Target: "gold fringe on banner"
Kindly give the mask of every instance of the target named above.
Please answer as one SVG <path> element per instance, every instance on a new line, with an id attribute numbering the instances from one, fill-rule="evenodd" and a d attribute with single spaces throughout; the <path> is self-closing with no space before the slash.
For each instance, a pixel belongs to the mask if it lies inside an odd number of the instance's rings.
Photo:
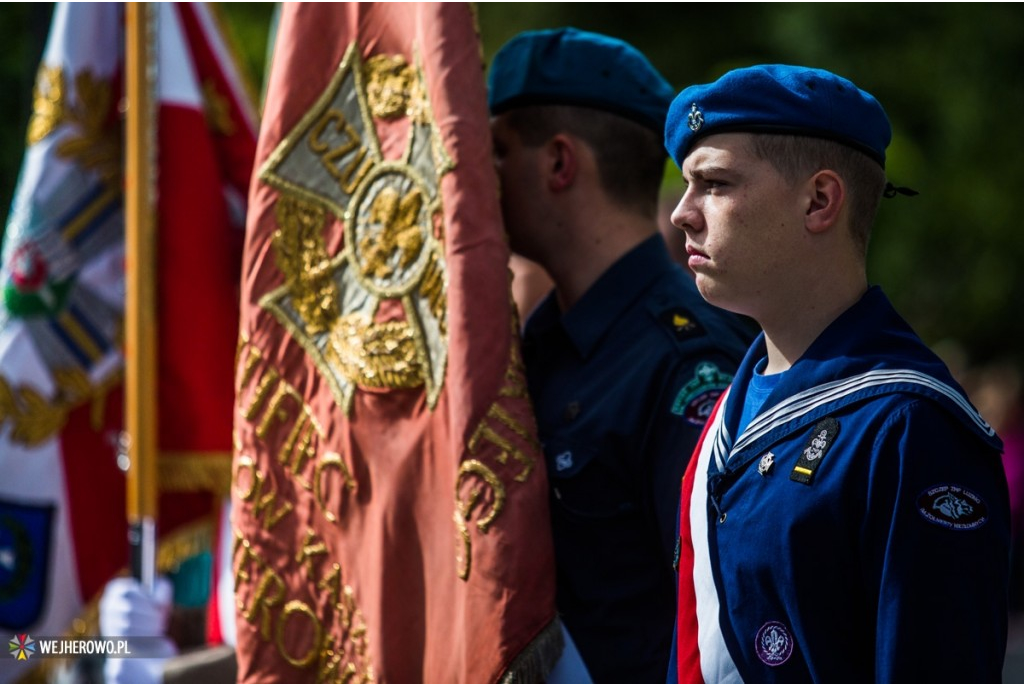
<path id="1" fill-rule="evenodd" d="M 565 644 L 561 628 L 560 620 L 556 618 L 543 629 L 531 642 L 512 662 L 499 681 L 504 684 L 519 683 L 544 683 L 563 652 Z"/>
<path id="2" fill-rule="evenodd" d="M 181 452 L 161 451 L 158 462 L 158 483 L 161 492 L 181 492 L 208 491 L 226 497 L 230 492 L 232 454 L 226 451 L 196 452 Z"/>

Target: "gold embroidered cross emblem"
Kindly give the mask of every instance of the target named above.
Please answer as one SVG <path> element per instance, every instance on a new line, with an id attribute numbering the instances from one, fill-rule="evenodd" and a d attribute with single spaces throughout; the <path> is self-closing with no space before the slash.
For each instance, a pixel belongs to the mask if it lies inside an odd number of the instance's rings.
<path id="1" fill-rule="evenodd" d="M 377 55 L 363 63 L 358 46 L 352 43 L 328 87 L 260 169 L 259 179 L 280 191 L 276 214 L 279 228 L 273 240 L 278 265 L 286 277 L 284 285 L 266 294 L 259 303 L 278 319 L 307 352 L 330 385 L 337 404 L 348 412 L 355 387 L 394 388 L 425 386 L 429 406 L 434 406 L 443 384 L 447 355 L 446 302 L 447 281 L 440 178 L 454 167 L 441 142 L 425 90 L 423 73 L 400 55 Z M 384 157 L 377 121 L 408 126 L 404 147 L 397 160 Z M 344 242 L 338 254 L 329 255 L 324 236 L 325 227 L 337 219 L 344 225 Z"/>

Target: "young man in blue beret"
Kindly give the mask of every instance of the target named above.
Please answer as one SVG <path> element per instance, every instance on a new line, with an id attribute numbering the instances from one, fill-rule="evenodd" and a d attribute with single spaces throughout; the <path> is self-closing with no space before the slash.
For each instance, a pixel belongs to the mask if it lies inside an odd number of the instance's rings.
<path id="1" fill-rule="evenodd" d="M 714 83 L 689 87 L 675 98 L 666 123 L 666 145 L 689 184 L 671 219 L 686 235 L 686 248 L 699 291 L 710 303 L 753 317 L 763 328 L 716 409 L 684 479 L 681 509 L 677 676 L 683 682 L 1000 682 L 1006 644 L 1009 530 L 1007 488 L 1000 458 L 1001 442 L 944 366 L 896 312 L 880 289 L 868 285 L 865 269 L 867 239 L 881 198 L 898 190 L 887 184 L 883 164 L 892 129 L 876 98 L 829 71 L 769 64 L 729 72 Z"/>
<path id="2" fill-rule="evenodd" d="M 560 613 L 593 678 L 599 682 L 663 682 L 672 641 L 675 594 L 673 564 L 680 477 L 714 400 L 726 386 L 752 336 L 744 334 L 738 318 L 705 304 L 689 276 L 671 260 L 657 228 L 656 212 L 665 159 L 661 136 L 673 89 L 642 54 L 621 40 L 573 29 L 527 32 L 508 42 L 495 57 L 489 76 L 489 102 L 504 217 L 513 251 L 542 264 L 556 285 L 526 321 L 523 348 L 526 374 L 546 458 L 557 569 L 557 601 Z"/>

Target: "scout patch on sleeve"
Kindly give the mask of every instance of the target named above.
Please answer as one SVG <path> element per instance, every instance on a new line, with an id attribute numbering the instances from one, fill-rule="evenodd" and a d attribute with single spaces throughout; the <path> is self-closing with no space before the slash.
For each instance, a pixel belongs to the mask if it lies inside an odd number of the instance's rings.
<path id="1" fill-rule="evenodd" d="M 774 667 L 781 665 L 789 659 L 793 651 L 794 641 L 790 632 L 786 625 L 778 621 L 770 621 L 759 629 L 755 638 L 755 647 L 758 658 L 767 666 Z"/>
<path id="2" fill-rule="evenodd" d="M 930 488 L 920 494 L 917 500 L 918 511 L 928 522 L 953 530 L 971 530 L 981 527 L 988 519 L 987 506 L 979 496 L 964 488 L 953 485 L 939 485 Z"/>
<path id="3" fill-rule="evenodd" d="M 671 411 L 674 415 L 682 416 L 689 422 L 695 425 L 703 425 L 709 417 L 716 402 L 732 379 L 731 375 L 721 372 L 715 363 L 703 361 L 696 365 L 693 378 L 682 387 L 677 394 L 672 404 Z"/>
<path id="4" fill-rule="evenodd" d="M 827 417 L 815 425 L 807 444 L 802 453 L 790 476 L 791 480 L 807 485 L 811 483 L 815 473 L 839 433 L 839 424 L 833 417 Z"/>

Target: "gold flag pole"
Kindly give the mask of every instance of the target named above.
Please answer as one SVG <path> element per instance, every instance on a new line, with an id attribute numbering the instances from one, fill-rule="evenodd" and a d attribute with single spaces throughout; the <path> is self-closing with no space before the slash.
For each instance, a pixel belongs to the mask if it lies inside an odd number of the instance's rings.
<path id="1" fill-rule="evenodd" d="M 129 2 L 126 8 L 126 85 L 127 105 L 126 140 L 125 258 L 126 280 L 125 323 L 125 427 L 121 448 L 128 458 L 127 513 L 133 575 L 151 592 L 155 583 L 157 491 L 156 483 L 157 453 L 156 346 L 155 225 L 154 212 L 156 147 L 154 95 L 156 80 L 156 6 L 152 3 Z"/>

